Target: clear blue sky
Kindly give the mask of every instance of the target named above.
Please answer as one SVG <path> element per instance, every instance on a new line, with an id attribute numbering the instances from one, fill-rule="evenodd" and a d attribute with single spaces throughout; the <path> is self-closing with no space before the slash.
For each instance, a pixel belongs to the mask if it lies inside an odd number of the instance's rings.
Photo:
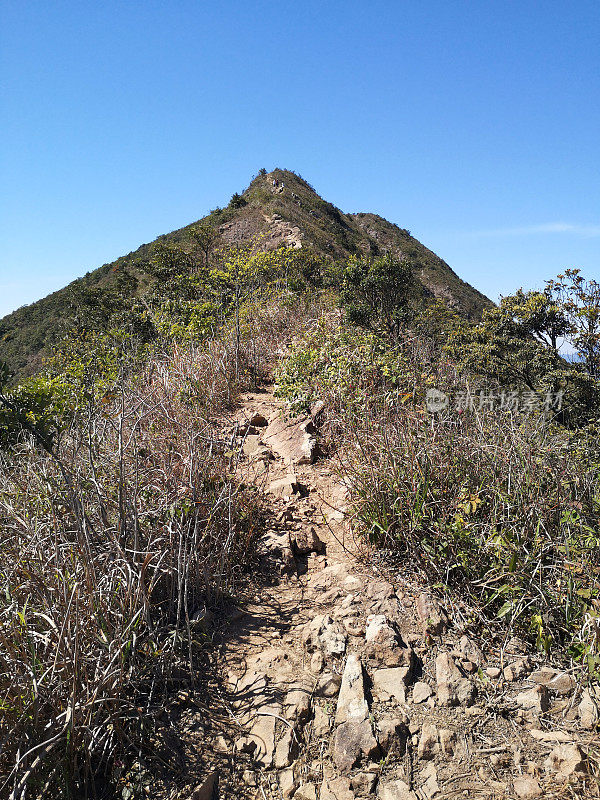
<path id="1" fill-rule="evenodd" d="M 533 288 L 566 267 L 579 266 L 591 277 L 600 278 L 600 5 L 599 0 L 471 0 L 252 2 L 185 0 L 94 0 L 3 0 L 0 13 L 2 97 L 2 196 L 0 212 L 0 315 L 33 300 L 159 235 L 195 220 L 245 186 L 260 167 L 285 167 L 301 173 L 324 197 L 347 211 L 375 211 L 406 228 L 448 261 L 459 274 L 494 299 L 521 285 Z"/>

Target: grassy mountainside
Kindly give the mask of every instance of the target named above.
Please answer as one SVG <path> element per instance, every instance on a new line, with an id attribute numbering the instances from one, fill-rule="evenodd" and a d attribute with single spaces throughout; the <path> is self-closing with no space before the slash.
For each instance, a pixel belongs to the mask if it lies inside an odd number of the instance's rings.
<path id="1" fill-rule="evenodd" d="M 476 319 L 490 301 L 478 291 L 460 279 L 446 263 L 403 229 L 377 215 L 369 213 L 346 214 L 320 197 L 309 184 L 293 172 L 278 169 L 255 177 L 242 195 L 235 195 L 227 208 L 214 210 L 202 221 L 217 227 L 222 245 L 240 244 L 262 234 L 265 248 L 274 248 L 283 244 L 308 248 L 333 260 L 343 259 L 354 253 L 377 255 L 387 251 L 409 257 L 421 282 L 428 293 L 442 298 L 463 316 Z M 164 235 L 109 264 L 104 265 L 60 290 L 32 304 L 21 308 L 0 320 L 0 356 L 19 377 L 33 373 L 40 367 L 44 355 L 61 337 L 74 313 L 77 293 L 82 290 L 95 290 L 99 306 L 115 291 L 136 294 L 143 289 L 145 278 L 142 266 L 152 255 L 153 249 L 159 243 L 193 248 L 190 232 L 196 222 Z"/>
<path id="2" fill-rule="evenodd" d="M 566 708 L 580 714 L 578 761 L 600 762 L 588 744 L 599 717 L 591 696 L 600 697 L 600 383 L 600 285 L 570 269 L 547 284 L 546 292 L 517 292 L 470 321 L 485 301 L 407 233 L 372 215 L 345 215 L 322 201 L 297 175 L 259 174 L 245 193 L 209 216 L 214 229 L 187 227 L 102 269 L 29 309 L 30 341 L 37 316 L 51 338 L 72 314 L 74 327 L 41 372 L 13 387 L 0 365 L 0 774 L 0 796 L 72 799 L 84 796 L 103 799 L 191 797 L 217 752 L 233 777 L 220 796 L 239 798 L 243 774 L 257 769 L 256 748 L 240 746 L 240 717 L 232 714 L 230 670 L 220 653 L 234 653 L 235 669 L 242 663 L 240 644 L 261 648 L 277 631 L 284 646 L 303 638 L 289 619 L 307 620 L 296 574 L 322 576 L 322 561 L 309 558 L 302 540 L 323 551 L 313 525 L 350 537 L 373 563 L 378 589 L 360 592 L 393 619 L 408 619 L 379 580 L 387 574 L 409 599 L 427 589 L 416 653 L 429 655 L 422 676 L 436 675 L 436 707 L 421 706 L 428 720 L 434 710 L 444 726 L 453 707 L 458 730 L 477 692 L 487 705 L 505 697 L 486 721 L 509 721 L 520 751 L 523 724 L 541 724 L 573 730 Z M 520 693 L 513 680 L 552 658 L 552 674 L 569 673 L 569 695 L 553 705 L 535 689 Z M 406 663 L 408 652 L 395 635 L 384 640 L 379 663 Z M 483 671 L 484 657 L 504 664 L 504 654 L 520 656 L 514 675 L 495 666 L 496 678 Z M 430 594 L 444 602 L 449 639 L 439 639 Z M 452 686 L 438 675 L 438 655 L 465 678 Z M 327 516 L 342 497 L 348 513 L 332 531 Z M 569 363 L 559 353 L 562 337 L 583 358 Z M 270 682 L 286 716 L 290 689 Z M 273 377 L 277 402 L 255 404 Z M 383 781 L 397 768 L 390 750 L 380 764 Z M 288 570 L 292 595 L 273 595 Z M 288 409 L 309 414 L 295 424 L 278 415 Z M 215 746 L 226 720 L 232 747 Z M 46 343 L 41 338 L 26 367 L 32 370 Z M 280 450 L 267 430 L 271 420 L 282 433 Z M 293 428 L 303 446 L 288 460 Z M 421 303 L 425 293 L 443 295 L 449 302 Z M 215 231 L 224 251 L 209 253 Z M 322 462 L 306 481 L 312 456 Z M 372 668 L 374 651 L 358 649 Z M 273 744 L 280 730 L 270 712 Z M 367 252 L 378 257 L 349 259 L 349 254 Z M 370 560 L 360 558 L 361 582 Z M 334 749 L 342 726 L 331 730 Z M 233 629 L 239 637 L 222 646 Z"/>

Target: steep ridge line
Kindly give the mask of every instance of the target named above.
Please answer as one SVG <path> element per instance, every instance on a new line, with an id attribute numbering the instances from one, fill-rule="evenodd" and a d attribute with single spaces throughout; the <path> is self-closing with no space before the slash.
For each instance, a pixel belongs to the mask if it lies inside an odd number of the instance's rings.
<path id="1" fill-rule="evenodd" d="M 382 573 L 365 545 L 351 537 L 345 515 L 346 492 L 327 459 L 319 459 L 315 423 L 311 418 L 288 420 L 284 404 L 268 392 L 247 394 L 225 433 L 241 446 L 240 476 L 255 483 L 264 493 L 272 521 L 262 537 L 260 556 L 269 581 L 258 585 L 256 596 L 230 620 L 220 655 L 229 718 L 218 737 L 204 744 L 225 759 L 192 794 L 194 800 L 241 797 L 307 800 L 350 800 L 364 796 L 385 800 L 433 800 L 437 798 L 529 798 L 598 797 L 596 766 L 598 748 L 596 699 L 591 689 L 578 687 L 572 675 L 529 653 L 524 643 L 514 638 L 506 647 L 476 641 L 412 578 Z"/>

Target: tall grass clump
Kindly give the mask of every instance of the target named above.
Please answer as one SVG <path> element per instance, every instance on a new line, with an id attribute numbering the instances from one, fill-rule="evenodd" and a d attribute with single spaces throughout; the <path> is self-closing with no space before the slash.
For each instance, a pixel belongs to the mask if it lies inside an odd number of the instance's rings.
<path id="1" fill-rule="evenodd" d="M 234 401 L 243 384 L 232 382 L 231 353 L 223 343 L 214 342 L 201 346 L 175 345 L 153 355 L 134 370 L 118 364 L 112 378 L 91 388 L 80 381 L 77 408 L 46 448 L 26 430 L 2 456 L 0 483 L 0 795 L 17 799 L 27 796 L 81 796 L 118 777 L 119 765 L 150 749 L 155 716 L 173 680 L 197 680 L 207 639 L 200 622 L 206 606 L 235 589 L 248 563 L 259 514 L 256 497 L 230 475 L 225 443 L 220 441 L 215 421 Z M 78 371 L 63 374 L 67 396 L 72 396 Z"/>

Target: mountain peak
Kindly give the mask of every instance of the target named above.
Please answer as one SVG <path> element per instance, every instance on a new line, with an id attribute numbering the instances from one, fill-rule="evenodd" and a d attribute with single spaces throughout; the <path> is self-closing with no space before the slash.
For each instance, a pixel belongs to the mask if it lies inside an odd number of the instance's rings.
<path id="1" fill-rule="evenodd" d="M 276 168 L 269 172 L 261 169 L 241 194 L 235 193 L 227 207 L 215 209 L 199 221 L 216 228 L 222 246 L 244 245 L 258 237 L 266 249 L 287 246 L 297 248 L 305 247 L 326 260 L 344 260 L 353 255 L 376 256 L 386 253 L 410 261 L 416 276 L 430 296 L 439 297 L 465 317 L 477 318 L 490 301 L 475 289 L 460 279 L 447 263 L 413 237 L 408 231 L 374 213 L 346 213 L 321 197 L 310 183 L 294 171 Z M 42 355 L 60 338 L 63 322 L 71 313 L 69 300 L 72 287 L 78 284 L 101 292 L 114 286 L 118 274 L 128 273 L 143 286 L 143 265 L 150 259 L 157 244 L 171 244 L 193 252 L 195 247 L 192 231 L 197 222 L 158 237 L 154 242 L 142 245 L 135 251 L 99 268 L 61 290 L 16 311 L 0 320 L 0 357 L 20 376 L 39 369 Z"/>

